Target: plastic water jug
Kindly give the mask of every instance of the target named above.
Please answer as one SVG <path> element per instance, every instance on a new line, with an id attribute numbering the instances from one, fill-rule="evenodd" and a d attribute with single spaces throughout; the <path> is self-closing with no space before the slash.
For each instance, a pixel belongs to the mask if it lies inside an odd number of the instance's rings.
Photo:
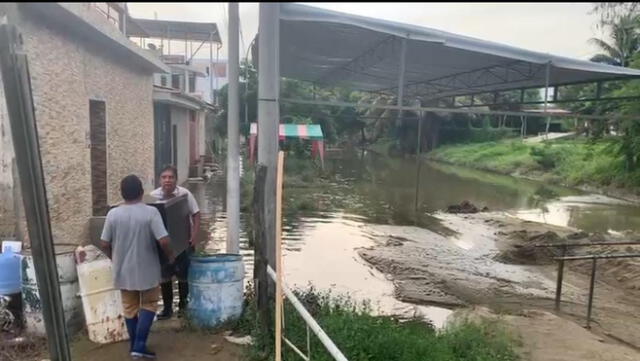
<path id="1" fill-rule="evenodd" d="M 0 295 L 9 295 L 21 292 L 21 279 L 20 268 L 21 258 L 19 254 L 16 254 L 9 250 L 9 251 L 0 254 Z"/>

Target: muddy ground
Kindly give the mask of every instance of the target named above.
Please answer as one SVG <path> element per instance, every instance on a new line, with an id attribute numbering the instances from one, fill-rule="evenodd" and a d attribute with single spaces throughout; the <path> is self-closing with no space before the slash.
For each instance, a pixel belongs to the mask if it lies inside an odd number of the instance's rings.
<path id="1" fill-rule="evenodd" d="M 156 352 L 158 361 L 197 361 L 201 360 L 218 361 L 239 361 L 245 359 L 245 346 L 238 345 L 227 341 L 224 333 L 208 333 L 190 329 L 174 316 L 171 320 L 162 321 L 154 323 L 148 342 L 148 348 Z M 131 359 L 128 350 L 130 341 L 126 341 L 105 345 L 96 344 L 90 341 L 84 331 L 74 337 L 70 346 L 73 361 L 102 361 L 125 360 Z M 37 361 L 48 360 L 49 356 L 45 340 L 37 340 L 34 344 L 20 350 L 0 352 L 0 361 Z"/>
<path id="2" fill-rule="evenodd" d="M 592 330 L 585 330 L 591 261 L 570 262 L 565 269 L 561 311 L 555 315 L 554 307 L 557 267 L 551 257 L 560 254 L 549 249 L 534 249 L 531 244 L 615 240 L 602 235 L 584 234 L 572 229 L 519 220 L 500 213 L 483 213 L 467 215 L 439 214 L 444 225 L 454 231 L 456 235 L 446 237 L 421 228 L 390 226 L 372 226 L 367 229 L 377 246 L 359 250 L 360 256 L 380 271 L 390 276 L 394 284 L 396 297 L 407 302 L 460 308 L 464 306 L 484 306 L 496 313 L 508 315 L 507 321 L 522 334 L 525 360 L 640 360 L 640 294 L 638 290 L 640 279 L 640 263 L 634 260 L 599 260 L 595 291 Z M 572 250 L 576 255 L 591 252 L 640 252 L 638 247 L 609 247 Z M 578 349 L 591 350 L 582 355 Z"/>

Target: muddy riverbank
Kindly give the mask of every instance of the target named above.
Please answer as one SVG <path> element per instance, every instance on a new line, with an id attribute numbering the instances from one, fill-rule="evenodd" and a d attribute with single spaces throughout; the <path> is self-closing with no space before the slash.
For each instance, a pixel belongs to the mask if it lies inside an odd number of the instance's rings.
<path id="1" fill-rule="evenodd" d="M 565 328 L 585 326 L 590 268 L 584 262 L 569 264 L 565 271 L 561 310 L 557 315 L 553 315 L 556 283 L 556 266 L 550 259 L 554 252 L 539 254 L 527 249 L 533 243 L 565 242 L 568 238 L 580 243 L 603 237 L 582 233 L 574 229 L 520 220 L 503 213 L 481 213 L 470 215 L 439 214 L 442 223 L 456 234 L 446 237 L 425 229 L 415 227 L 377 226 L 368 227 L 368 231 L 374 241 L 375 246 L 359 249 L 359 255 L 378 270 L 390 276 L 395 288 L 395 297 L 410 303 L 460 308 L 471 306 L 483 306 L 495 312 L 513 316 L 511 320 L 522 331 L 525 347 L 535 350 L 526 338 L 535 339 L 526 323 L 540 323 L 538 328 L 541 333 L 545 318 L 549 324 L 568 322 Z M 619 358 L 606 358 L 613 360 L 639 359 L 640 355 L 636 350 L 640 347 L 640 305 L 637 301 L 639 296 L 636 285 L 639 267 L 633 262 L 602 261 L 597 275 L 592 326 L 592 332 L 586 331 L 582 340 L 576 340 L 575 347 L 594 347 L 589 339 L 595 337 L 604 348 L 615 346 L 620 349 Z M 578 360 L 567 356 L 570 348 L 554 350 L 560 360 Z M 538 343 L 544 339 L 544 335 L 537 335 Z M 527 316 L 527 312 L 534 312 L 535 317 Z M 602 251 L 612 251 L 605 247 Z"/>

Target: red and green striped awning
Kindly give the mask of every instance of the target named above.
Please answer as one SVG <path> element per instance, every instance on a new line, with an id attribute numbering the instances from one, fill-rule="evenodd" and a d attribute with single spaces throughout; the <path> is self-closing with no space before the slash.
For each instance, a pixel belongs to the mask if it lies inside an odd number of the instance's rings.
<path id="1" fill-rule="evenodd" d="M 319 124 L 280 124 L 279 133 L 280 139 L 289 138 L 295 138 L 315 140 L 323 140 L 323 135 L 321 127 Z M 257 123 L 251 123 L 250 131 L 250 135 L 257 135 Z"/>

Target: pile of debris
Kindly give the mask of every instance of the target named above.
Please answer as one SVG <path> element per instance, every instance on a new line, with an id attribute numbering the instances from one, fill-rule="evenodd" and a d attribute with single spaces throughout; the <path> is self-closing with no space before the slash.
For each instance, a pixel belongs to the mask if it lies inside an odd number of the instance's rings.
<path id="1" fill-rule="evenodd" d="M 553 258 L 560 255 L 560 249 L 555 247 L 536 247 L 536 245 L 548 245 L 565 243 L 566 241 L 555 232 L 551 231 L 541 232 L 530 232 L 526 230 L 518 230 L 506 234 L 501 232 L 500 233 L 512 241 L 511 246 L 496 255 L 495 260 L 506 264 L 537 265 L 550 264 L 554 262 Z"/>
<path id="2" fill-rule="evenodd" d="M 447 209 L 447 213 L 458 214 L 469 214 L 481 212 L 485 212 L 489 211 L 488 207 L 484 206 L 481 210 L 473 204 L 467 200 L 465 200 L 458 205 L 450 205 Z"/>

